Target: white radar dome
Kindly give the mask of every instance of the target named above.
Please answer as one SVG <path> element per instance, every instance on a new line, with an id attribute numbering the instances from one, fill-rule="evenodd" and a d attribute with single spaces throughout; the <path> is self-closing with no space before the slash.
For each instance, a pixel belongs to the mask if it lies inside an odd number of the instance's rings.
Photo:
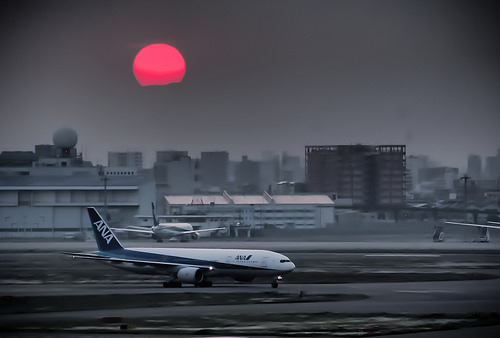
<path id="1" fill-rule="evenodd" d="M 77 134 L 73 129 L 69 128 L 61 128 L 54 133 L 53 137 L 53 141 L 55 146 L 63 149 L 69 149 L 74 147 L 77 143 L 78 138 Z"/>

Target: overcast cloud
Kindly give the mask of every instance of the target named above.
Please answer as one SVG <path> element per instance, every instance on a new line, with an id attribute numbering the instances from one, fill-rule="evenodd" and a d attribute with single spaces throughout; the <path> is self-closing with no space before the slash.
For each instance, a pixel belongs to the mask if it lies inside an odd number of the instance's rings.
<path id="1" fill-rule="evenodd" d="M 303 155 L 305 145 L 328 144 L 406 144 L 408 155 L 425 154 L 445 165 L 465 167 L 468 154 L 495 155 L 500 145 L 500 56 L 498 38 L 499 24 L 489 3 L 466 1 L 165 1 L 4 1 L 0 6 L 1 71 L 0 98 L 0 150 L 34 150 L 34 145 L 52 143 L 52 135 L 60 127 L 72 127 L 79 135 L 78 149 L 91 161 L 107 164 L 107 151 L 144 151 L 147 165 L 152 164 L 156 150 L 186 150 L 196 158 L 201 151 L 227 150 L 233 160 L 245 155 L 257 159 L 264 150 Z M 132 64 L 135 54 L 148 43 L 167 43 L 177 48 L 186 60 L 186 72 L 183 82 L 164 86 L 141 87 L 134 78 Z"/>

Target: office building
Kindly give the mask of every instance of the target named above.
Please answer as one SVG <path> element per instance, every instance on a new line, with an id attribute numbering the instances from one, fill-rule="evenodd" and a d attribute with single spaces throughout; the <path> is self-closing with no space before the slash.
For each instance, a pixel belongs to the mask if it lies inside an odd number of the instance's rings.
<path id="1" fill-rule="evenodd" d="M 242 161 L 237 164 L 236 169 L 236 181 L 238 186 L 237 188 L 243 193 L 253 194 L 260 190 L 260 162 L 251 160 L 247 156 L 243 156 Z"/>
<path id="2" fill-rule="evenodd" d="M 469 176 L 476 180 L 477 180 L 481 179 L 482 175 L 482 164 L 481 157 L 477 155 L 469 155 L 468 160 L 467 172 Z"/>
<path id="3" fill-rule="evenodd" d="M 377 146 L 363 145 L 333 145 L 329 146 L 305 146 L 306 184 L 310 192 L 317 193 L 335 194 L 338 198 L 351 199 L 354 206 L 370 209 L 384 207 L 400 206 L 405 202 L 406 182 L 406 147 L 402 145 L 381 145 Z"/>
<path id="4" fill-rule="evenodd" d="M 213 152 L 201 152 L 201 157 L 199 162 L 199 166 L 198 170 L 199 174 L 199 179 L 200 183 L 203 188 L 208 188 L 212 187 L 223 188 L 227 185 L 228 181 L 229 160 L 229 156 L 228 152 L 222 151 L 215 151 Z"/>

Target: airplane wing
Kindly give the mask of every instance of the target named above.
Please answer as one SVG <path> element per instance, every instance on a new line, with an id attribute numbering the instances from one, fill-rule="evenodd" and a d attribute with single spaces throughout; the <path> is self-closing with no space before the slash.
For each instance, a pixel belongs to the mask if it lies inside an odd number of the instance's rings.
<path id="1" fill-rule="evenodd" d="M 111 228 L 112 230 L 120 232 L 134 232 L 148 234 L 152 235 L 155 233 L 149 228 L 144 228 L 136 226 L 130 226 L 132 227 L 122 228 Z M 197 230 L 193 230 L 180 232 L 176 234 L 173 234 L 169 237 L 175 237 L 187 235 L 195 233 L 196 233 L 221 230 L 225 229 L 225 227 L 221 227 L 217 228 L 205 229 Z"/>
<path id="2" fill-rule="evenodd" d="M 497 224 L 499 224 L 498 226 L 492 225 L 477 224 L 471 223 L 455 222 L 451 222 L 447 221 L 446 224 L 460 225 L 467 226 L 472 226 L 476 227 L 487 228 L 500 229 L 500 224 L 500 223 L 496 222 L 489 221 L 488 223 Z"/>
<path id="3" fill-rule="evenodd" d="M 153 234 L 153 232 L 151 229 L 138 227 L 132 226 L 133 227 L 123 228 L 111 228 L 112 230 L 117 231 L 136 232 L 142 233 Z"/>
<path id="4" fill-rule="evenodd" d="M 107 256 L 91 253 L 82 253 L 63 252 L 63 254 L 72 256 L 72 258 L 87 259 L 102 261 L 118 263 L 131 263 L 139 265 L 147 265 L 166 268 L 172 267 L 183 266 L 196 267 L 202 269 L 212 270 L 213 268 L 212 266 L 204 265 L 200 265 L 180 263 L 166 262 L 146 260 L 125 258 L 121 258 L 117 257 Z"/>
<path id="5" fill-rule="evenodd" d="M 172 237 L 174 237 L 186 235 L 195 233 L 206 232 L 221 230 L 225 229 L 225 227 L 220 227 L 218 228 L 203 229 L 197 230 L 193 230 L 181 232 L 177 234 L 172 235 Z"/>

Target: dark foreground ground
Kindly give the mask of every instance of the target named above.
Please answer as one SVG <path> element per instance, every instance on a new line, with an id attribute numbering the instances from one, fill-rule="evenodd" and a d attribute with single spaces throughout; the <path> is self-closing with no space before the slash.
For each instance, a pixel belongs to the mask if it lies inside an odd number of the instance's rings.
<path id="1" fill-rule="evenodd" d="M 236 283 L 228 279 L 216 280 L 213 288 L 188 287 L 175 290 L 161 288 L 162 278 L 131 274 L 90 261 L 74 260 L 59 252 L 96 250 L 93 242 L 0 242 L 0 330 L 8 336 L 106 334 L 150 336 L 161 335 L 216 336 L 285 336 L 302 337 L 333 336 L 375 336 L 401 334 L 406 337 L 429 332 L 450 333 L 458 337 L 462 333 L 479 334 L 483 337 L 497 337 L 500 323 L 500 297 L 494 285 L 500 286 L 500 245 L 496 242 L 484 244 L 458 240 L 447 243 L 435 243 L 417 238 L 413 241 L 407 237 L 392 240 L 385 236 L 376 241 L 324 242 L 317 238 L 306 241 L 291 240 L 287 241 L 203 241 L 187 243 L 156 243 L 151 241 L 127 242 L 129 246 L 245 247 L 278 251 L 290 257 L 297 267 L 277 290 L 272 289 L 266 279 L 250 284 Z M 403 297 L 392 301 L 390 297 Z M 484 300 L 478 299 L 485 293 Z"/>

